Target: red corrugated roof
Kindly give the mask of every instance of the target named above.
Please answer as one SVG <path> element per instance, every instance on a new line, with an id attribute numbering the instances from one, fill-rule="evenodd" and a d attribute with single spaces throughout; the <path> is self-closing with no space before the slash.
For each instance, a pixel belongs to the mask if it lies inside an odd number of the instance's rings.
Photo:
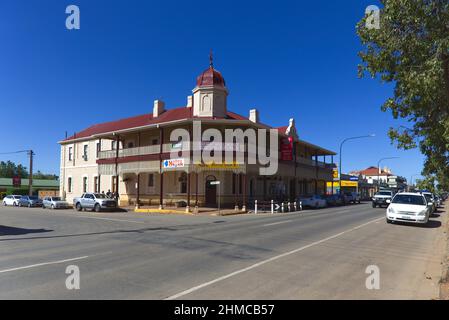
<path id="1" fill-rule="evenodd" d="M 277 128 L 278 130 L 281 134 L 285 134 L 287 129 L 288 129 L 288 126 L 284 126 Z"/>
<path id="2" fill-rule="evenodd" d="M 63 141 L 68 141 L 74 139 L 86 138 L 94 135 L 123 130 L 155 124 L 160 124 L 178 120 L 189 119 L 193 118 L 191 113 L 192 109 L 184 107 L 168 110 L 167 110 L 156 118 L 153 118 L 153 114 L 147 114 L 118 120 L 94 125 L 86 129 L 81 131 L 66 139 Z M 227 112 L 227 118 L 235 120 L 248 120 L 248 118 L 242 116 L 232 112 Z"/>
<path id="3" fill-rule="evenodd" d="M 376 176 L 378 175 L 382 176 L 389 175 L 393 175 L 390 173 L 388 173 L 382 170 L 381 171 L 380 175 L 378 167 L 370 167 L 364 170 L 356 172 L 361 175 L 370 176 Z"/>

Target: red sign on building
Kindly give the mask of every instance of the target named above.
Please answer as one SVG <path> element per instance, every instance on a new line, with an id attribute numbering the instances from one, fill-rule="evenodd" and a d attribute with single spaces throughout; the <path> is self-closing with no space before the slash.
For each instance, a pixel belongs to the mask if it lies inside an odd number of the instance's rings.
<path id="1" fill-rule="evenodd" d="M 14 188 L 20 188 L 21 186 L 21 178 L 18 176 L 16 176 L 12 178 L 12 183 Z"/>
<path id="2" fill-rule="evenodd" d="M 293 161 L 293 138 L 291 137 L 287 137 L 289 138 L 285 138 L 281 139 L 281 160 L 284 161 Z"/>

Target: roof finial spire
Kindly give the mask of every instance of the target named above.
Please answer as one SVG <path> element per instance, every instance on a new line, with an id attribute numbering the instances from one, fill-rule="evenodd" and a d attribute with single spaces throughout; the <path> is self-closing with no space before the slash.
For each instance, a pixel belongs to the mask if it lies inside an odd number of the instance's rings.
<path id="1" fill-rule="evenodd" d="M 210 67 L 213 68 L 213 52 L 211 48 L 209 57 L 210 63 Z"/>

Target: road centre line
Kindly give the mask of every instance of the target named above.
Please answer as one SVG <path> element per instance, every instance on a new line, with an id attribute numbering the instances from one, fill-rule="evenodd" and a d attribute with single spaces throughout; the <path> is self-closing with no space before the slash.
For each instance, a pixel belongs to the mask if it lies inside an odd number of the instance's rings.
<path id="1" fill-rule="evenodd" d="M 56 261 L 42 263 L 25 266 L 7 269 L 3 270 L 0 270 L 0 273 L 4 273 L 14 271 L 22 270 L 27 269 L 44 266 L 49 265 L 67 263 L 65 262 L 69 262 L 81 260 L 88 258 L 90 256 L 84 256 L 80 257 L 68 259 Z"/>
<path id="2" fill-rule="evenodd" d="M 309 244 L 291 251 L 284 253 L 262 261 L 247 267 L 228 274 L 215 279 L 196 286 L 166 298 L 163 300 L 174 300 L 194 292 L 211 285 L 227 279 L 250 270 L 257 268 L 265 264 L 299 252 L 322 243 L 333 239 L 345 234 L 356 230 L 375 222 L 385 219 L 384 217 L 372 220 L 368 222 L 355 227 L 349 229 L 334 235 Z"/>
<path id="3" fill-rule="evenodd" d="M 277 225 L 287 223 L 292 221 L 294 220 L 285 220 L 287 221 L 283 221 L 272 223 L 262 225 L 262 227 L 265 227 Z"/>
<path id="4" fill-rule="evenodd" d="M 75 217 L 82 218 L 90 219 L 105 220 L 112 221 L 123 222 L 127 222 L 140 224 L 144 224 L 146 222 L 142 221 L 138 221 L 130 220 L 121 219 L 105 218 L 98 217 L 82 216 L 77 216 Z"/>

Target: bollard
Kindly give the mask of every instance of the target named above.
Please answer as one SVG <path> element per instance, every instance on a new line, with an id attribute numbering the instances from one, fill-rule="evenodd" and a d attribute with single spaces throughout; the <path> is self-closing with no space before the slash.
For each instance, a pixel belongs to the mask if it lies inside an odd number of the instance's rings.
<path id="1" fill-rule="evenodd" d="M 292 203 L 288 202 L 288 206 L 287 209 L 288 207 L 288 212 L 292 211 L 291 210 L 291 204 Z"/>
<path id="2" fill-rule="evenodd" d="M 255 214 L 259 213 L 258 212 L 258 202 L 259 201 L 255 200 Z"/>
<path id="3" fill-rule="evenodd" d="M 297 203 L 295 200 L 294 205 L 294 210 L 296 213 L 297 209 Z"/>
<path id="4" fill-rule="evenodd" d="M 285 209 L 284 208 L 284 202 L 282 202 L 281 207 L 281 211 L 283 214 Z"/>
<path id="5" fill-rule="evenodd" d="M 274 214 L 274 202 L 275 201 L 271 200 L 271 214 Z"/>

